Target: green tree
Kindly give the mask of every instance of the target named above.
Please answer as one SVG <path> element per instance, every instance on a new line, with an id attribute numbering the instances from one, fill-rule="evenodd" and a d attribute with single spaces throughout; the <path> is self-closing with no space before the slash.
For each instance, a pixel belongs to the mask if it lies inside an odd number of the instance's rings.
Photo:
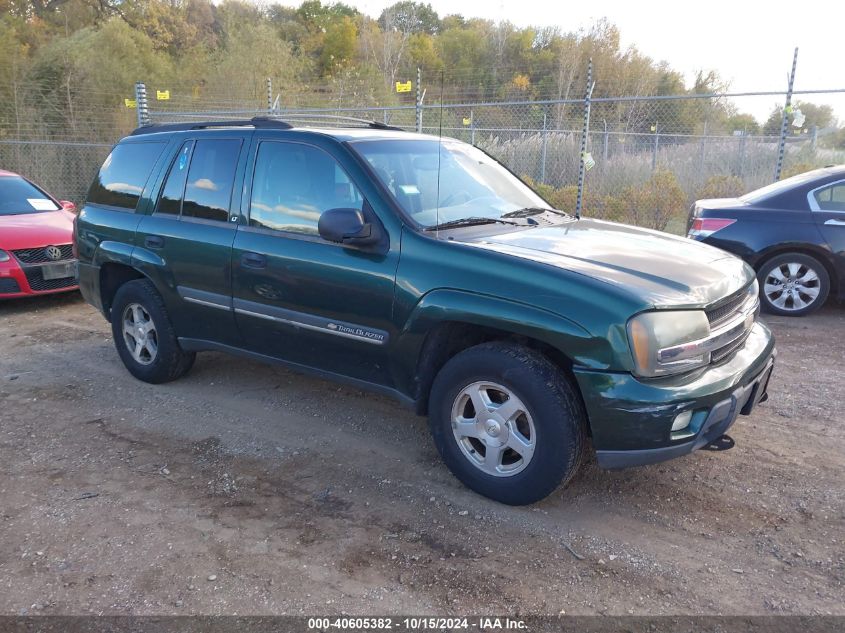
<path id="1" fill-rule="evenodd" d="M 430 4 L 425 4 L 408 0 L 403 0 L 384 9 L 380 15 L 378 22 L 382 30 L 396 30 L 406 33 L 424 33 L 433 34 L 437 33 L 440 27 L 439 16 Z"/>
<path id="2" fill-rule="evenodd" d="M 832 107 L 828 105 L 822 105 L 805 102 L 797 101 L 793 105 L 793 113 L 788 117 L 790 130 L 798 130 L 793 125 L 794 111 L 799 109 L 805 119 L 799 131 L 810 130 L 815 126 L 820 129 L 832 126 L 836 123 Z M 781 130 L 783 107 L 779 105 L 774 107 L 763 127 L 763 133 L 767 135 L 779 135 Z"/>
<path id="3" fill-rule="evenodd" d="M 729 116 L 726 122 L 726 127 L 728 132 L 738 131 L 742 131 L 748 134 L 759 134 L 761 129 L 760 124 L 753 115 L 746 113 L 739 113 Z"/>
<path id="4" fill-rule="evenodd" d="M 348 66 L 352 62 L 357 46 L 357 27 L 355 22 L 351 17 L 343 16 L 338 20 L 334 21 L 326 30 L 320 61 L 321 72 L 325 75 L 329 75 Z"/>

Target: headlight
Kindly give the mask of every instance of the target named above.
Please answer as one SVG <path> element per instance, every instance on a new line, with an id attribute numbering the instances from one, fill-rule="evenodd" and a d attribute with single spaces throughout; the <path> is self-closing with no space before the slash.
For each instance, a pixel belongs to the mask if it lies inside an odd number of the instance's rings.
<path id="1" fill-rule="evenodd" d="M 642 313 L 631 318 L 628 323 L 628 335 L 635 366 L 635 373 L 642 377 L 655 377 L 680 373 L 707 365 L 710 361 L 710 351 L 702 351 L 696 343 L 709 337 L 710 331 L 708 319 L 704 311 L 687 310 L 683 311 L 659 311 Z M 677 350 L 682 349 L 671 357 L 661 357 L 659 351 L 669 349 Z M 685 344 L 689 344 L 689 351 L 685 353 Z"/>
<path id="2" fill-rule="evenodd" d="M 10 260 L 10 255 L 6 252 L 2 250 L 0 250 L 0 262 L 5 262 Z"/>

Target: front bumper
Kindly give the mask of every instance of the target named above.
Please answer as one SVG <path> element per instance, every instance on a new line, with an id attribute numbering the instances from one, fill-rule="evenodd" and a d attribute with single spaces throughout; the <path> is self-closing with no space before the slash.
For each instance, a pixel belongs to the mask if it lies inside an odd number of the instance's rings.
<path id="1" fill-rule="evenodd" d="M 729 360 L 690 375 L 650 381 L 640 381 L 628 373 L 599 372 L 573 368 L 585 401 L 598 463 L 602 468 L 622 468 L 659 462 L 681 456 L 703 447 L 717 439 L 732 425 L 740 414 L 749 414 L 756 404 L 764 400 L 776 353 L 772 334 L 766 326 L 759 322 L 754 325 L 744 346 Z M 689 427 L 679 432 L 671 432 L 671 426 L 676 416 L 686 411 L 694 412 Z"/>
<path id="2" fill-rule="evenodd" d="M 0 262 L 0 299 L 16 298 L 37 295 L 51 294 L 72 291 L 78 289 L 78 282 L 75 276 L 62 279 L 45 279 L 41 272 L 42 264 L 22 264 L 12 257 L 8 261 Z M 72 264 L 72 260 L 62 260 L 57 264 Z"/>

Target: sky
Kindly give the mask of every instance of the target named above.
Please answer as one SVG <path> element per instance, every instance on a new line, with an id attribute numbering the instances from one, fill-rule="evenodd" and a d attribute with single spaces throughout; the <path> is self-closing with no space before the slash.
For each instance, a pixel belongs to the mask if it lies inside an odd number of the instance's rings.
<path id="1" fill-rule="evenodd" d="M 698 70 L 716 70 L 730 85 L 730 92 L 786 90 L 794 48 L 799 47 L 795 89 L 845 89 L 845 66 L 843 52 L 845 36 L 845 0 L 805 0 L 797 2 L 746 0 L 709 0 L 705 2 L 663 2 L 644 0 L 587 0 L 580 3 L 550 0 L 422 0 L 429 2 L 441 17 L 453 13 L 499 21 L 509 21 L 518 26 L 558 26 L 564 31 L 575 31 L 605 17 L 619 28 L 623 47 L 633 46 L 656 61 L 666 60 L 673 69 L 682 72 L 690 86 Z M 735 99 L 739 109 L 764 120 L 782 97 L 768 97 Z M 832 105 L 839 120 L 845 121 L 845 92 L 838 95 L 797 96 L 796 99 Z M 375 18 L 396 0 L 343 0 Z"/>

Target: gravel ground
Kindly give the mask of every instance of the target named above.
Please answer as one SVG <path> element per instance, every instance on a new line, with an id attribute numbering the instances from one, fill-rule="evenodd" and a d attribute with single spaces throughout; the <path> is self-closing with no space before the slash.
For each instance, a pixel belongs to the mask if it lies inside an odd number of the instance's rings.
<path id="1" fill-rule="evenodd" d="M 0 614 L 453 614 L 485 612 L 531 614 L 845 614 L 845 519 L 842 476 L 845 459 L 845 308 L 834 305 L 804 319 L 769 318 L 780 352 L 768 401 L 732 429 L 737 447 L 723 453 L 701 452 L 666 464 L 608 473 L 589 463 L 571 484 L 535 506 L 510 509 L 465 490 L 440 463 L 424 421 L 390 400 L 277 368 L 213 353 L 201 354 L 191 374 L 176 382 L 156 387 L 136 381 L 122 368 L 103 318 L 74 295 L 0 304 Z"/>

